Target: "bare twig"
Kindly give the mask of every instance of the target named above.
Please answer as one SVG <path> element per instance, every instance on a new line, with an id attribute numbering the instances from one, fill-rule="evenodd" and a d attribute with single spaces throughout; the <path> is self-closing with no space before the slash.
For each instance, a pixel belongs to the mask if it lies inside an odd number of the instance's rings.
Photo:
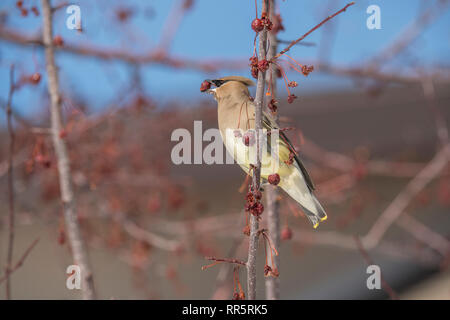
<path id="1" fill-rule="evenodd" d="M 406 214 L 397 220 L 397 225 L 410 233 L 414 237 L 437 251 L 445 258 L 450 252 L 450 242 L 443 236 L 435 232 L 425 225 L 410 215 Z"/>
<path id="2" fill-rule="evenodd" d="M 423 31 L 427 25 L 436 20 L 437 17 L 445 12 L 445 7 L 449 5 L 449 1 L 443 0 L 445 1 L 438 1 L 437 6 L 432 6 L 425 11 L 402 32 L 385 48 L 368 62 L 369 69 L 375 69 L 379 64 L 387 62 L 400 53 L 410 45 Z"/>
<path id="3" fill-rule="evenodd" d="M 423 77 L 420 73 L 414 74 L 407 74 L 396 71 L 381 71 L 378 69 L 363 67 L 349 67 L 334 65 L 321 61 L 309 61 L 308 63 L 314 66 L 317 71 L 325 73 L 356 78 L 364 78 L 376 80 L 383 82 L 407 84 L 421 83 L 423 81 Z M 435 69 L 437 70 L 428 70 L 428 76 L 435 81 L 443 83 L 450 83 L 450 78 L 447 72 Z"/>
<path id="4" fill-rule="evenodd" d="M 406 186 L 390 204 L 373 225 L 367 234 L 362 239 L 365 248 L 369 249 L 375 247 L 379 242 L 392 224 L 400 217 L 407 207 L 411 200 L 447 166 L 450 156 L 450 145 L 445 145 L 434 157 Z"/>
<path id="5" fill-rule="evenodd" d="M 14 196 L 13 173 L 13 166 L 14 148 L 15 138 L 14 131 L 12 125 L 12 114 L 11 103 L 15 88 L 14 79 L 14 65 L 12 65 L 10 69 L 10 84 L 8 97 L 6 109 L 7 119 L 7 124 L 9 136 L 10 143 L 9 143 L 8 166 L 8 201 L 9 205 L 8 226 L 8 246 L 7 253 L 6 276 L 6 298 L 7 300 L 11 299 L 11 280 L 9 276 L 11 272 L 13 254 L 14 240 Z"/>
<path id="6" fill-rule="evenodd" d="M 126 232 L 133 237 L 142 241 L 144 241 L 153 246 L 163 250 L 171 251 L 175 251 L 181 248 L 181 245 L 179 241 L 165 239 L 162 237 L 147 230 L 142 229 L 134 223 L 128 220 L 125 220 L 121 222 Z"/>
<path id="7" fill-rule="evenodd" d="M 186 0 L 182 0 L 174 4 L 172 9 L 166 21 L 160 38 L 161 40 L 158 49 L 167 52 L 174 38 L 185 15 L 192 5 L 192 1 Z"/>
<path id="8" fill-rule="evenodd" d="M 434 118 L 435 123 L 436 127 L 436 133 L 440 143 L 443 147 L 449 143 L 449 136 L 448 129 L 445 118 L 440 110 L 436 104 L 436 98 L 434 85 L 432 80 L 427 76 L 422 82 L 422 86 L 425 98 L 426 98 L 427 106 L 430 110 Z"/>
<path id="9" fill-rule="evenodd" d="M 91 57 L 106 60 L 112 60 L 121 61 L 134 64 L 157 64 L 175 68 L 192 69 L 207 72 L 215 71 L 221 69 L 234 70 L 241 69 L 247 66 L 246 59 L 226 60 L 215 60 L 209 59 L 195 60 L 182 57 L 176 57 L 162 52 L 158 48 L 146 54 L 133 54 L 122 49 L 112 48 L 103 48 L 90 45 L 64 43 L 64 46 L 58 46 L 55 50 L 87 57 Z M 19 32 L 2 27 L 0 27 L 0 39 L 15 44 L 25 46 L 32 46 L 47 47 L 40 37 L 25 35 Z"/>
<path id="10" fill-rule="evenodd" d="M 202 267 L 202 270 L 204 270 L 218 263 L 222 263 L 223 262 L 227 263 L 236 264 L 244 266 L 246 266 L 246 263 L 240 260 L 232 258 L 225 258 L 209 257 L 205 257 L 206 260 L 214 261 L 215 263 L 205 266 Z"/>
<path id="11" fill-rule="evenodd" d="M 273 60 L 279 57 L 290 50 L 292 47 L 307 37 L 311 33 L 319 28 L 325 23 L 346 10 L 346 9 L 351 6 L 356 2 L 350 2 L 343 8 L 332 15 L 327 17 L 325 19 L 302 36 L 296 40 L 292 42 L 284 49 L 279 53 L 274 56 L 272 60 Z"/>
<path id="12" fill-rule="evenodd" d="M 316 43 L 312 42 L 308 42 L 304 41 L 296 44 L 297 45 L 309 47 L 313 47 L 316 46 Z M 291 40 L 287 40 L 277 39 L 277 43 L 280 44 L 289 44 L 293 41 Z"/>
<path id="13" fill-rule="evenodd" d="M 50 0 L 41 0 L 43 15 L 43 42 L 45 45 L 46 67 L 48 76 L 48 89 L 51 102 L 51 126 L 53 142 L 57 163 L 61 196 L 63 207 L 66 227 L 75 263 L 82 269 L 82 293 L 84 299 L 95 299 L 95 293 L 92 272 L 88 261 L 88 257 L 78 221 L 77 216 L 75 199 L 71 179 L 70 163 L 66 144 L 60 133 L 63 127 L 61 111 L 61 97 L 59 91 L 59 85 L 57 68 L 55 63 L 53 42 L 52 19 L 52 12 Z"/>
<path id="14" fill-rule="evenodd" d="M 344 172 L 349 172 L 354 168 L 356 164 L 355 160 L 343 154 L 337 152 L 329 151 L 316 144 L 312 141 L 304 137 L 303 138 L 305 142 L 302 146 L 302 152 L 303 154 L 316 162 L 331 168 Z M 375 175 L 382 175 L 400 177 L 414 177 L 426 164 L 411 162 L 398 162 L 379 160 L 370 160 L 366 163 L 364 163 L 368 173 Z"/>
<path id="15" fill-rule="evenodd" d="M 34 240 L 31 244 L 25 251 L 21 258 L 17 261 L 17 263 L 4 273 L 6 274 L 0 278 L 0 284 L 4 283 L 2 282 L 9 279 L 10 275 L 22 266 L 25 260 L 29 254 L 38 242 L 39 241 L 39 237 L 38 239 Z"/>

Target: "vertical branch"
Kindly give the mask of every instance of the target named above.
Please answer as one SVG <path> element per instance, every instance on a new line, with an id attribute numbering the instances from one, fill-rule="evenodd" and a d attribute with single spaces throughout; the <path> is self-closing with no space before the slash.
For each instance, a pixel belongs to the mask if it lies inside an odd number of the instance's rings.
<path id="1" fill-rule="evenodd" d="M 9 145 L 8 166 L 8 199 L 9 205 L 8 228 L 8 236 L 7 259 L 6 272 L 5 270 L 6 278 L 6 298 L 7 300 L 11 299 L 11 280 L 10 275 L 12 268 L 13 249 L 14 239 L 14 197 L 13 174 L 13 158 L 15 139 L 14 131 L 12 125 L 12 108 L 11 110 L 12 97 L 15 89 L 14 78 L 14 65 L 12 65 L 10 69 L 10 85 L 6 109 L 7 120 L 7 124 L 10 141 Z"/>
<path id="2" fill-rule="evenodd" d="M 278 206 L 277 201 L 278 191 L 276 186 L 268 185 L 266 192 L 266 202 L 267 222 L 269 233 L 273 241 L 275 248 L 279 248 L 280 240 L 280 226 Z M 266 277 L 265 283 L 266 289 L 266 299 L 273 300 L 277 300 L 280 298 L 279 277 Z M 271 89 L 271 98 L 276 100 L 276 87 L 277 71 L 276 67 L 273 65 L 266 74 L 266 81 Z M 268 34 L 269 42 L 269 46 L 267 54 L 267 60 L 269 60 L 276 55 L 278 45 L 276 32 L 272 31 Z M 269 0 L 269 17 L 271 21 L 275 21 L 275 0 Z M 274 259 L 275 265 L 274 267 L 279 268 L 279 256 L 275 255 Z"/>
<path id="3" fill-rule="evenodd" d="M 260 70 L 258 73 L 258 78 L 255 99 L 255 126 L 257 146 L 257 162 L 253 172 L 253 192 L 257 192 L 260 188 L 260 181 L 262 134 L 262 109 L 264 100 L 265 82 L 266 72 Z M 250 233 L 248 257 L 247 264 L 247 277 L 248 299 L 253 301 L 256 297 L 256 263 L 259 223 L 258 218 L 250 213 Z M 259 32 L 259 40 L 258 61 L 266 60 L 267 32 L 266 26 L 265 28 Z M 262 12 L 267 12 L 268 4 L 268 0 L 262 0 L 263 5 Z"/>
<path id="4" fill-rule="evenodd" d="M 95 293 L 92 274 L 89 264 L 85 245 L 81 233 L 76 212 L 76 207 L 73 189 L 71 182 L 71 177 L 70 166 L 66 143 L 60 135 L 62 129 L 61 100 L 59 89 L 58 75 L 54 55 L 54 51 L 52 31 L 52 9 L 50 4 L 50 0 L 41 0 L 43 15 L 43 41 L 45 46 L 46 66 L 48 77 L 48 89 L 51 102 L 50 110 L 51 116 L 51 132 L 55 154 L 57 159 L 57 163 L 60 189 L 66 226 L 70 245 L 72 250 L 74 261 L 81 269 L 83 299 L 95 299 Z"/>

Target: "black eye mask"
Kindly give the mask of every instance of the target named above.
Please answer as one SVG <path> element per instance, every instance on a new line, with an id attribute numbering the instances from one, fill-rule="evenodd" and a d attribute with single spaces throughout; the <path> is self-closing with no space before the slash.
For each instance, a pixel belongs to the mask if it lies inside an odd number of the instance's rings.
<path id="1" fill-rule="evenodd" d="M 217 87 L 219 87 L 228 81 L 229 80 L 211 80 L 211 84 L 212 83 Z"/>

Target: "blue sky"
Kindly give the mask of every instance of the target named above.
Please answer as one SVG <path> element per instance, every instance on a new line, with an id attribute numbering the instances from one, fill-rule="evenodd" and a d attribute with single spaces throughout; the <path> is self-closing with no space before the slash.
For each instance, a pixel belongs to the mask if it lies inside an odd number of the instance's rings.
<path id="1" fill-rule="evenodd" d="M 180 1 L 157 0 L 141 1 L 76 0 L 71 3 L 80 4 L 84 33 L 80 34 L 66 28 L 65 21 L 68 15 L 62 10 L 55 15 L 54 33 L 61 35 L 67 43 L 82 43 L 108 48 L 120 48 L 137 53 L 146 53 L 158 44 L 161 31 L 171 8 Z M 413 0 L 362 0 L 322 28 L 307 37 L 307 41 L 320 44 L 324 33 L 334 29 L 337 34 L 329 54 L 332 63 L 342 66 L 363 64 L 366 60 L 390 43 L 420 12 L 435 1 Z M 249 26 L 255 15 L 254 0 L 196 0 L 192 9 L 182 21 L 171 47 L 172 54 L 193 59 L 224 58 L 247 59 L 252 55 L 254 33 Z M 95 111 L 117 99 L 117 93 L 126 89 L 130 81 L 130 67 L 120 62 L 107 62 L 66 54 L 57 54 L 57 61 L 61 72 L 60 77 L 62 89 L 72 97 L 88 101 Z M 225 70 L 218 74 L 208 74 L 191 70 L 178 70 L 162 66 L 148 65 L 140 70 L 145 94 L 164 101 L 177 100 L 186 96 L 191 100 L 206 98 L 199 92 L 199 85 L 203 79 L 219 75 L 227 75 L 231 72 Z M 448 65 L 450 54 L 450 10 L 446 10 L 404 54 L 383 69 L 420 62 L 420 66 L 426 67 L 438 64 Z M 344 6 L 348 1 L 334 0 L 330 10 L 325 10 L 330 0 L 286 0 L 277 2 L 286 31 L 280 33 L 279 38 L 289 40 L 297 38 L 329 14 Z M 5 99 L 8 91 L 8 72 L 11 63 L 17 64 L 17 75 L 38 71 L 45 75 L 43 50 L 19 47 L 0 41 L 0 98 Z M 307 78 L 291 72 L 288 76 L 300 84 L 294 93 L 299 96 L 318 91 L 350 88 L 353 83 L 349 80 L 313 73 Z M 14 98 L 15 104 L 22 114 L 30 116 L 41 110 L 46 92 L 46 76 L 37 87 L 28 87 L 19 91 Z M 6 26 L 28 34 L 39 33 L 42 16 L 36 17 L 31 14 L 23 19 L 13 0 L 0 2 L 0 11 L 7 11 L 9 15 Z M 381 30 L 368 30 L 366 26 L 366 9 L 371 3 L 381 7 Z M 297 46 L 289 52 L 299 61 L 316 59 L 321 46 L 309 47 Z M 136 12 L 131 20 L 124 25 L 113 20 L 116 8 L 132 6 Z M 25 0 L 25 6 L 40 5 L 40 0 Z M 249 76 L 249 69 L 233 73 Z"/>

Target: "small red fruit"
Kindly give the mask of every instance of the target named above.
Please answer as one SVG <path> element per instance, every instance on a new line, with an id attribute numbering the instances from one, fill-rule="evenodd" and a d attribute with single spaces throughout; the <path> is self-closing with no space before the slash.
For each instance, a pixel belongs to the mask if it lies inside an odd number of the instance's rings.
<path id="1" fill-rule="evenodd" d="M 64 44 L 64 40 L 63 39 L 60 35 L 56 35 L 53 40 L 53 44 L 56 46 L 62 46 Z"/>
<path id="2" fill-rule="evenodd" d="M 265 277 L 266 277 L 270 276 L 272 272 L 272 268 L 269 265 L 265 265 L 264 269 L 264 273 Z"/>
<path id="3" fill-rule="evenodd" d="M 298 97 L 293 94 L 290 94 L 288 97 L 287 101 L 289 102 L 287 103 L 291 103 Z"/>
<path id="4" fill-rule="evenodd" d="M 262 20 L 257 18 L 253 20 L 251 24 L 251 28 L 256 32 L 260 32 L 261 31 L 264 29 L 264 25 Z"/>
<path id="5" fill-rule="evenodd" d="M 278 185 L 280 181 L 280 177 L 278 173 L 275 173 L 268 176 L 268 182 L 273 185 Z"/>
<path id="6" fill-rule="evenodd" d="M 249 131 L 247 131 L 243 136 L 243 141 L 244 145 L 248 146 L 252 146 L 255 142 L 255 136 L 253 132 Z"/>
<path id="7" fill-rule="evenodd" d="M 258 63 L 258 68 L 261 72 L 265 72 L 269 67 L 269 63 L 265 58 L 264 60 L 260 60 Z"/>
<path id="8" fill-rule="evenodd" d="M 268 107 L 270 111 L 274 114 L 277 112 L 277 101 L 275 99 L 271 99 L 269 103 L 268 102 Z"/>
<path id="9" fill-rule="evenodd" d="M 33 84 L 35 85 L 39 83 L 41 79 L 41 74 L 37 72 L 33 74 L 29 77 L 29 81 Z"/>
<path id="10" fill-rule="evenodd" d="M 65 139 L 67 136 L 67 131 L 65 129 L 61 129 L 59 133 L 59 137 L 62 139 Z"/>
<path id="11" fill-rule="evenodd" d="M 281 240 L 290 240 L 292 237 L 292 233 L 291 229 L 287 226 L 285 226 L 281 232 Z"/>
<path id="12" fill-rule="evenodd" d="M 262 203 L 258 202 L 254 204 L 251 210 L 251 213 L 255 216 L 259 216 L 263 213 L 264 209 L 264 205 Z"/>
<path id="13" fill-rule="evenodd" d="M 39 11 L 36 6 L 33 6 L 31 9 L 31 11 L 36 15 L 34 16 L 39 16 Z"/>

